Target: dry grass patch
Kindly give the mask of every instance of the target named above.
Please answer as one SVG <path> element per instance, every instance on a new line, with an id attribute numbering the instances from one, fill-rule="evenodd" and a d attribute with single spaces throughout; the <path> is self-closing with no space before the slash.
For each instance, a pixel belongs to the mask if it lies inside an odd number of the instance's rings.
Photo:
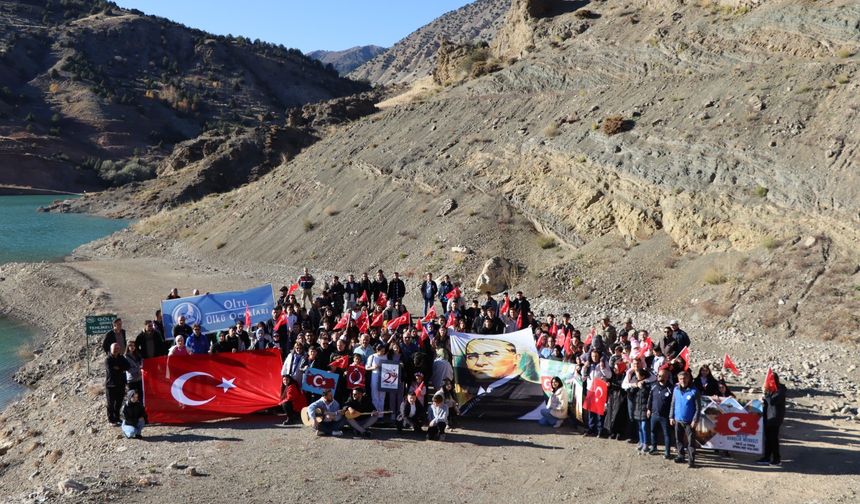
<path id="1" fill-rule="evenodd" d="M 836 51 L 836 56 L 843 59 L 851 57 L 857 52 L 854 48 L 847 47 L 843 47 Z"/>
<path id="2" fill-rule="evenodd" d="M 556 124 L 552 123 L 544 127 L 543 132 L 544 136 L 551 138 L 559 136 L 561 132 L 559 128 Z"/>
<path id="3" fill-rule="evenodd" d="M 625 119 L 620 115 L 615 115 L 607 117 L 603 121 L 601 127 L 602 131 L 607 135 L 611 136 L 625 131 L 626 123 Z"/>
<path id="4" fill-rule="evenodd" d="M 542 249 L 551 249 L 557 246 L 555 239 L 550 236 L 542 235 L 537 238 L 537 242 L 538 246 Z"/>
<path id="5" fill-rule="evenodd" d="M 729 304 L 721 304 L 709 299 L 700 303 L 700 307 L 703 312 L 711 316 L 718 317 L 730 317 L 733 313 L 733 306 Z"/>
<path id="6" fill-rule="evenodd" d="M 712 268 L 705 272 L 703 279 L 704 282 L 709 285 L 720 285 L 725 284 L 728 280 L 727 275 L 720 270 L 715 268 Z"/>

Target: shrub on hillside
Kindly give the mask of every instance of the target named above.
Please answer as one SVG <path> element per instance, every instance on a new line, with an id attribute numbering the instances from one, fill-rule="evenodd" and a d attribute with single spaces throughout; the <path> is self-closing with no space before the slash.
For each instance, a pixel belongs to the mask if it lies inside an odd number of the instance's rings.
<path id="1" fill-rule="evenodd" d="M 603 132 L 607 135 L 613 135 L 630 129 L 631 123 L 627 121 L 620 115 L 613 115 L 604 119 L 601 126 Z"/>
<path id="2" fill-rule="evenodd" d="M 94 170 L 100 178 L 111 186 L 118 186 L 133 182 L 151 179 L 155 176 L 155 168 L 146 164 L 141 160 L 136 158 L 124 162 L 120 161 L 104 160 L 93 158 L 88 158 L 80 164 L 81 168 Z"/>

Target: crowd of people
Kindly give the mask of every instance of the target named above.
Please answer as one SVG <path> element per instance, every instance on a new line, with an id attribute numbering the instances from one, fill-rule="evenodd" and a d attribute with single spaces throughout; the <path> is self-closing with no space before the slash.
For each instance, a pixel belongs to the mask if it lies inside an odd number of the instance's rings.
<path id="1" fill-rule="evenodd" d="M 390 281 L 380 269 L 372 278 L 365 272 L 358 281 L 351 273 L 343 283 L 336 275 L 316 292 L 316 280 L 306 269 L 292 287 L 281 287 L 269 320 L 247 327 L 240 317 L 231 328 L 214 334 L 203 334 L 201 326 L 180 318 L 167 336 L 159 309 L 134 339 L 128 339 L 120 318 L 104 338 L 108 421 L 121 425 L 127 437 L 139 437 L 146 420 L 140 370 L 143 359 L 164 355 L 192 355 L 279 348 L 283 359 L 281 405 L 287 424 L 299 421 L 300 412 L 307 407 L 308 419 L 318 435 L 340 436 L 347 427 L 357 436 L 371 437 L 371 427 L 385 424 L 440 440 L 458 423 L 459 409 L 455 391 L 449 331 L 490 335 L 531 328 L 539 357 L 573 364 L 585 390 L 598 378 L 608 383 L 608 398 L 604 414 L 585 412 L 581 427 L 583 435 L 626 441 L 635 445 L 638 453 L 659 454 L 659 443 L 667 460 L 673 458 L 671 446 L 675 444 L 674 461 L 695 465 L 694 429 L 699 419 L 702 398 L 725 398 L 734 395 L 724 380 L 713 375 L 708 365 L 701 366 L 694 378 L 689 370 L 691 339 L 676 319 L 669 322 L 655 338 L 628 318 L 614 326 L 608 314 L 583 337 L 583 331 L 574 326 L 568 313 L 537 318 L 523 292 L 497 300 L 489 292 L 471 301 L 446 274 L 438 284 L 428 272 L 416 287 L 423 301 L 423 315 L 412 317 L 403 301 L 408 289 L 396 271 Z M 780 464 L 779 431 L 785 412 L 785 388 L 775 375 L 776 386 L 764 392 L 765 456 L 759 463 Z M 566 422 L 577 423 L 560 377 L 551 379 L 552 391 L 539 420 L 542 425 L 558 428 Z M 336 387 L 316 396 L 301 390 L 302 376 L 311 368 L 340 374 Z M 400 363 L 401 388 L 384 392 L 378 386 L 381 361 Z M 345 360 L 364 371 L 366 388 L 347 388 Z M 181 297 L 174 288 L 167 299 Z"/>

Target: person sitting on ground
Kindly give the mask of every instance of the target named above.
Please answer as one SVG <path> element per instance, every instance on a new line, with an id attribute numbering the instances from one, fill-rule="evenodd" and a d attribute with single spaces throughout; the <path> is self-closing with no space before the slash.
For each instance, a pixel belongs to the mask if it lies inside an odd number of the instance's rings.
<path id="1" fill-rule="evenodd" d="M 141 401 L 141 396 L 137 390 L 132 389 L 128 391 L 125 402 L 122 408 L 121 413 L 122 420 L 121 427 L 123 433 L 127 439 L 133 438 L 142 439 L 142 431 L 148 419 L 145 409 Z"/>
<path id="2" fill-rule="evenodd" d="M 318 436 L 342 436 L 342 428 L 344 421 L 339 403 L 335 400 L 331 389 L 323 389 L 322 397 L 308 406 L 308 415 L 312 422 L 312 427 Z"/>
<path id="3" fill-rule="evenodd" d="M 551 384 L 552 392 L 546 403 L 546 407 L 540 410 L 541 417 L 539 420 L 539 425 L 550 426 L 557 428 L 561 427 L 568 415 L 568 395 L 559 376 L 554 376 L 551 380 Z"/>
<path id="4" fill-rule="evenodd" d="M 105 359 L 105 390 L 107 409 L 108 422 L 118 426 L 120 422 L 120 412 L 125 394 L 126 378 L 126 372 L 129 367 L 128 360 L 121 354 L 121 347 L 119 343 L 113 343 L 110 348 L 110 353 Z"/>
<path id="5" fill-rule="evenodd" d="M 418 371 L 413 374 L 415 379 L 409 387 L 409 391 L 415 394 L 417 400 L 423 408 L 425 403 L 424 400 L 427 391 L 423 372 Z"/>
<path id="6" fill-rule="evenodd" d="M 400 407 L 400 412 L 397 418 L 397 429 L 399 433 L 406 429 L 411 429 L 415 432 L 422 433 L 422 426 L 426 421 L 426 414 L 423 407 L 419 404 L 416 395 L 414 391 L 410 389 Z"/>
<path id="7" fill-rule="evenodd" d="M 448 429 L 453 430 L 457 425 L 457 419 L 459 415 L 459 406 L 454 389 L 454 385 L 452 380 L 446 377 L 443 381 L 441 389 L 445 403 L 448 407 Z"/>
<path id="8" fill-rule="evenodd" d="M 676 463 L 685 463 L 684 455 L 686 451 L 689 458 L 689 467 L 694 467 L 695 461 L 695 446 L 693 435 L 698 420 L 701 407 L 699 393 L 692 385 L 692 378 L 689 371 L 682 371 L 678 376 L 679 384 L 674 388 L 670 410 L 670 424 L 674 426 L 677 451 Z"/>
<path id="9" fill-rule="evenodd" d="M 365 394 L 363 388 L 357 388 L 352 391 L 351 398 L 345 403 L 346 413 L 351 414 L 361 413 L 365 414 L 355 418 L 346 417 L 346 421 L 350 426 L 355 434 L 368 438 L 371 437 L 370 427 L 376 423 L 379 418 L 384 414 L 381 411 L 377 410 Z"/>
<path id="10" fill-rule="evenodd" d="M 168 353 L 168 356 L 185 356 L 190 355 L 190 353 L 185 345 L 185 338 L 180 335 L 174 338 L 174 346 L 171 347 Z"/>
<path id="11" fill-rule="evenodd" d="M 446 430 L 449 414 L 449 409 L 444 400 L 444 395 L 441 389 L 433 397 L 428 413 L 428 424 L 427 439 L 445 441 L 445 428 Z"/>
<path id="12" fill-rule="evenodd" d="M 282 411 L 287 415 L 287 420 L 283 421 L 283 425 L 288 425 L 298 421 L 300 411 L 309 405 L 297 382 L 289 375 L 284 375 L 282 378 L 282 385 L 280 395 Z"/>

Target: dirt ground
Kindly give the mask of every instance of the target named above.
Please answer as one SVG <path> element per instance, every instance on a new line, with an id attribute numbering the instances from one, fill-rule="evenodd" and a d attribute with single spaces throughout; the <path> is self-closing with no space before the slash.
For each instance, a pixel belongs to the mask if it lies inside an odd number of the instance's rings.
<path id="1" fill-rule="evenodd" d="M 99 375 L 84 381 L 85 370 L 79 361 L 42 379 L 36 389 L 4 413 L 1 424 L 6 438 L 16 442 L 1 459 L 0 493 L 8 503 L 58 499 L 57 483 L 69 477 L 88 486 L 88 490 L 63 496 L 64 501 L 99 502 L 115 499 L 158 502 L 356 502 L 423 498 L 433 502 L 557 502 L 586 499 L 591 502 L 748 502 L 764 497 L 773 502 L 856 502 L 860 486 L 860 424 L 826 414 L 818 406 L 834 392 L 826 390 L 790 391 L 790 404 L 784 429 L 783 467 L 757 467 L 752 456 L 721 457 L 705 452 L 699 458 L 700 468 L 689 469 L 657 456 L 638 456 L 626 442 L 581 437 L 571 425 L 555 430 L 527 422 L 467 421 L 443 442 L 429 442 L 381 428 L 373 439 L 317 438 L 306 427 L 278 425 L 282 418 L 266 415 L 188 426 L 153 426 L 146 429 L 144 440 L 127 440 L 104 422 Z M 105 301 L 98 309 L 113 309 L 124 317 L 128 328 L 137 329 L 169 288 L 216 290 L 248 287 L 258 281 L 252 274 L 204 271 L 187 265 L 172 267 L 157 259 L 76 262 L 42 267 L 38 276 L 41 289 L 85 288 Z M 32 282 L 34 273 L 24 272 L 5 281 L 0 296 L 5 303 L 16 304 L 8 289 L 29 296 L 22 282 Z M 837 365 L 847 365 L 849 358 L 840 350 L 832 352 Z M 64 394 L 76 383 L 87 383 L 86 389 Z M 190 466 L 203 476 L 188 475 Z"/>

